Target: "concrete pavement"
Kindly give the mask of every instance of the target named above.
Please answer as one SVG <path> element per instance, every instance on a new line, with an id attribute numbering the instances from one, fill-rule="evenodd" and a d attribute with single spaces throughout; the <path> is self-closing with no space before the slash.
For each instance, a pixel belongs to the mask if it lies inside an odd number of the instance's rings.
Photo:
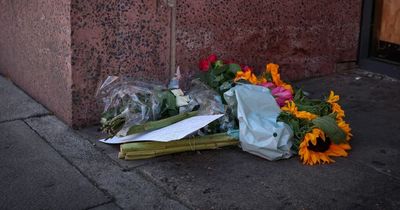
<path id="1" fill-rule="evenodd" d="M 400 209 L 400 140 L 397 134 L 400 130 L 400 125 L 397 121 L 400 117 L 400 82 L 389 78 L 359 70 L 324 77 L 299 82 L 295 84 L 316 96 L 327 93 L 331 89 L 341 96 L 341 102 L 353 129 L 354 139 L 350 142 L 353 148 L 348 158 L 336 158 L 337 163 L 312 167 L 302 165 L 296 157 L 289 160 L 271 162 L 243 152 L 238 148 L 226 148 L 212 151 L 190 152 L 146 160 L 128 162 L 117 159 L 118 148 L 96 142 L 101 135 L 95 127 L 76 131 L 71 129 L 4 78 L 0 77 L 0 186 L 0 209 L 174 209 L 317 209 L 321 208 L 336 209 Z"/>

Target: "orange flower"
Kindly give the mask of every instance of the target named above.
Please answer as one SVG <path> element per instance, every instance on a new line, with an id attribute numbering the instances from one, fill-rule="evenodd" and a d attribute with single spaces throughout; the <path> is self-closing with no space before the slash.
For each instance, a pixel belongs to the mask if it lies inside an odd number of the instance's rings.
<path id="1" fill-rule="evenodd" d="M 236 74 L 236 76 L 234 80 L 235 82 L 242 79 L 244 80 L 248 80 L 249 76 L 250 78 L 251 72 L 249 71 L 244 72 L 242 71 L 238 71 Z"/>
<path id="2" fill-rule="evenodd" d="M 268 63 L 266 66 L 266 71 L 267 73 L 271 73 L 273 72 L 277 73 L 279 69 L 279 65 L 277 64 L 272 63 Z"/>
<path id="3" fill-rule="evenodd" d="M 250 71 L 242 72 L 244 71 L 238 71 L 236 74 L 236 76 L 234 80 L 235 82 L 241 80 L 241 79 L 244 80 L 248 81 L 252 84 L 257 84 L 258 82 L 258 80 L 256 76 Z"/>
<path id="4" fill-rule="evenodd" d="M 286 83 L 281 80 L 279 72 L 279 65 L 272 63 L 270 63 L 266 65 L 266 72 L 271 74 L 272 80 L 273 80 L 272 82 L 277 86 L 281 86 L 288 90 L 293 94 L 294 93 L 293 89 L 291 85 Z"/>
<path id="5" fill-rule="evenodd" d="M 270 63 L 266 65 L 266 72 L 271 74 L 272 79 L 276 86 L 282 86 L 283 84 L 283 83 L 280 78 L 279 69 L 279 65 L 272 63 Z"/>

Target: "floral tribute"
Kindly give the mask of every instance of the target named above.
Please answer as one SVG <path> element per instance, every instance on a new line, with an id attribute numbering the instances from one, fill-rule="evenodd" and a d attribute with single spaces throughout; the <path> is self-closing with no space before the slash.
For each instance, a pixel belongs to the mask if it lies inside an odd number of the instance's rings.
<path id="1" fill-rule="evenodd" d="M 200 77 L 202 81 L 222 95 L 226 91 L 238 83 L 243 83 L 262 86 L 268 88 L 282 111 L 277 120 L 288 124 L 291 128 L 294 134 L 292 150 L 298 154 L 302 163 L 307 165 L 324 164 L 335 162 L 331 157 L 346 157 L 351 148 L 349 142 L 352 136 L 350 125 L 344 121 L 345 113 L 339 104 L 340 97 L 332 91 L 326 99 L 322 100 L 308 98 L 301 89 L 295 89 L 289 84 L 282 80 L 279 71 L 279 65 L 272 63 L 267 64 L 265 70 L 257 76 L 251 67 L 237 64 L 233 62 L 220 60 L 214 53 L 206 58 L 200 60 L 199 64 L 199 68 L 201 72 Z"/>

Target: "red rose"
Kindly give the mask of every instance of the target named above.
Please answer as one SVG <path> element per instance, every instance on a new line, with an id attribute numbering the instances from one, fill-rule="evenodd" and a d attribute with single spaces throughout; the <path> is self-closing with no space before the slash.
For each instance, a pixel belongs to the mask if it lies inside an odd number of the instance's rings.
<path id="1" fill-rule="evenodd" d="M 207 72 L 209 70 L 210 64 L 209 60 L 207 59 L 202 59 L 201 61 L 200 59 L 199 65 L 199 69 L 202 71 Z"/>
<path id="2" fill-rule="evenodd" d="M 216 62 L 217 60 L 217 56 L 214 54 L 212 54 L 208 56 L 207 60 L 212 64 Z"/>

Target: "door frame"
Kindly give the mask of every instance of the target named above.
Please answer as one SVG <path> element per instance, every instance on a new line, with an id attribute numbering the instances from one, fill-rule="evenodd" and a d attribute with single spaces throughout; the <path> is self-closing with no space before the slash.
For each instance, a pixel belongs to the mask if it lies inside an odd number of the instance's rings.
<path id="1" fill-rule="evenodd" d="M 374 4 L 375 0 L 363 0 L 361 26 L 360 35 L 359 56 L 358 63 L 361 68 L 369 71 L 387 75 L 396 78 L 400 79 L 400 64 L 391 63 L 388 61 L 381 60 L 370 55 L 370 48 L 372 40 L 372 36 L 374 8 Z"/>

